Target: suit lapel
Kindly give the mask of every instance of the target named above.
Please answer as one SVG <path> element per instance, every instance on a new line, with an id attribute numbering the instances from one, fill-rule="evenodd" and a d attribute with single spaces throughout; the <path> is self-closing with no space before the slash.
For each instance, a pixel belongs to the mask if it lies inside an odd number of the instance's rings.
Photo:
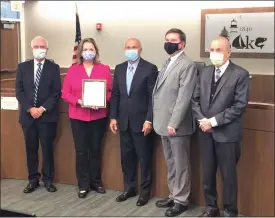
<path id="1" fill-rule="evenodd" d="M 142 71 L 143 61 L 141 57 L 140 59 L 135 72 L 133 77 L 129 92 L 129 96 L 130 96 L 132 91 L 138 83 L 139 81 L 139 77 L 140 79 L 142 75 Z"/>
<path id="2" fill-rule="evenodd" d="M 29 66 L 28 69 L 29 67 L 28 72 L 30 73 L 28 73 L 30 76 L 30 84 L 34 85 L 34 62 L 33 58 L 30 62 Z"/>
<path id="3" fill-rule="evenodd" d="M 126 61 L 122 67 L 122 72 L 123 70 L 122 75 L 122 79 L 123 91 L 124 91 L 126 95 L 128 95 L 127 91 L 126 76 L 128 63 Z"/>
<path id="4" fill-rule="evenodd" d="M 41 81 L 42 83 L 44 79 L 45 80 L 46 73 L 45 73 L 48 69 L 49 66 L 48 65 L 49 62 L 46 58 L 42 69 L 41 76 L 39 83 L 39 87 L 41 85 Z"/>
<path id="5" fill-rule="evenodd" d="M 217 87 L 216 91 L 212 99 L 211 103 L 213 102 L 217 95 L 220 91 L 221 89 L 224 85 L 231 73 L 232 73 L 231 62 L 230 63 L 222 76 L 220 82 Z"/>
<path id="6" fill-rule="evenodd" d="M 211 67 L 208 72 L 206 72 L 205 78 L 206 94 L 205 92 L 207 99 L 207 101 L 208 107 L 210 102 L 211 89 L 213 74 L 215 68 L 214 67 L 213 65 L 212 69 Z"/>
<path id="7" fill-rule="evenodd" d="M 164 75 L 162 79 L 161 80 L 157 80 L 158 84 L 157 82 L 157 86 L 156 89 L 159 89 L 162 84 L 163 84 L 166 79 L 171 73 L 173 70 L 180 62 L 184 57 L 185 53 L 184 55 L 184 51 L 173 63 L 167 70 Z"/>

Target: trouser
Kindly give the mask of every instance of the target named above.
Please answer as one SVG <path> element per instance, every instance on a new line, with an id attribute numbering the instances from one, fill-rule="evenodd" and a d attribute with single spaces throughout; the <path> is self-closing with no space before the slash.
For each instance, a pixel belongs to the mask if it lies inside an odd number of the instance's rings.
<path id="1" fill-rule="evenodd" d="M 71 119 L 71 126 L 74 140 L 76 155 L 76 174 L 80 190 L 87 190 L 91 187 L 94 188 L 102 186 L 100 164 L 101 166 L 101 158 L 100 160 L 101 155 L 100 150 L 101 152 L 101 144 L 104 134 L 106 130 L 107 118 L 103 118 L 98 120 L 88 121 L 83 121 L 79 120 Z"/>
<path id="2" fill-rule="evenodd" d="M 127 131 L 120 131 L 121 160 L 121 164 L 123 173 L 124 181 L 124 190 L 126 191 L 135 190 L 136 186 L 137 174 L 137 159 L 140 165 L 141 173 L 140 195 L 145 196 L 150 196 L 151 192 L 152 178 L 152 166 L 153 144 L 153 138 L 151 132 L 148 136 L 144 136 L 143 132 L 133 132 L 129 124 Z"/>
<path id="3" fill-rule="evenodd" d="M 57 124 L 56 122 L 42 123 L 35 119 L 31 126 L 27 127 L 22 126 L 23 131 L 24 135 L 27 159 L 28 177 L 30 183 L 40 182 L 39 181 L 41 175 L 38 171 L 39 158 L 38 156 L 39 144 L 39 140 L 41 145 L 43 158 L 42 165 L 42 179 L 45 184 L 51 183 L 53 182 L 54 166 L 53 144 L 56 136 Z"/>
<path id="4" fill-rule="evenodd" d="M 189 205 L 188 198 L 190 194 L 191 184 L 191 178 L 190 155 L 190 142 L 191 136 L 187 136 L 161 136 L 164 153 L 165 158 L 168 171 L 168 175 L 167 177 L 169 192 L 170 190 L 169 198 L 174 200 L 174 202 L 187 206 Z"/>
<path id="5" fill-rule="evenodd" d="M 200 131 L 199 134 L 199 140 L 202 159 L 203 181 L 203 187 L 205 198 L 206 204 L 211 208 L 218 208 L 217 203 L 216 178 L 217 168 L 219 167 L 223 183 L 223 205 L 224 209 L 231 213 L 238 214 L 237 203 L 237 164 L 241 154 L 241 147 L 239 142 L 229 143 L 224 143 L 215 141 L 211 133 L 207 133 Z"/>

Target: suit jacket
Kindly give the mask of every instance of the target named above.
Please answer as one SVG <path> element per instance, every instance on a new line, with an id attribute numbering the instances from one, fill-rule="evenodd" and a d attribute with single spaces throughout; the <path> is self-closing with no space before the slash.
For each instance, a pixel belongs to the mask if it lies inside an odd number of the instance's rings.
<path id="1" fill-rule="evenodd" d="M 236 65 L 230 61 L 228 66 L 221 78 L 211 102 L 210 101 L 211 83 L 215 67 L 212 65 L 206 67 L 198 78 L 192 101 L 192 105 L 193 113 L 196 119 L 208 118 L 215 117 L 218 125 L 212 129 L 212 134 L 214 139 L 219 142 L 236 142 L 241 140 L 242 132 L 241 117 L 245 110 L 246 105 L 248 104 L 249 86 L 249 73 L 244 69 Z"/>
<path id="2" fill-rule="evenodd" d="M 156 133 L 162 136 L 169 136 L 167 128 L 169 126 L 175 128 L 177 136 L 181 136 L 188 135 L 192 134 L 195 130 L 194 120 L 192 116 L 191 101 L 192 94 L 194 89 L 197 75 L 197 69 L 193 61 L 186 56 L 184 51 L 166 71 L 162 79 L 160 81 L 158 78 L 153 92 L 153 126 Z"/>
<path id="3" fill-rule="evenodd" d="M 126 74 L 128 65 L 127 61 L 120 64 L 115 67 L 113 86 L 110 104 L 110 119 L 118 119 L 119 129 L 122 131 L 126 131 L 128 127 L 128 121 L 130 121 L 132 131 L 137 132 L 141 132 L 145 121 L 152 122 L 152 93 L 158 73 L 157 67 L 151 63 L 141 58 L 140 59 L 132 81 L 130 91 L 128 97 L 127 91 L 126 78 Z"/>
<path id="4" fill-rule="evenodd" d="M 39 119 L 38 117 L 39 122 L 57 122 L 58 118 L 58 102 L 60 98 L 61 94 L 61 87 L 60 70 L 58 65 L 46 59 L 44 63 L 39 84 L 37 96 L 37 103 L 36 107 L 43 106 L 46 110 Z M 30 126 L 34 120 L 28 111 L 32 107 L 34 106 L 34 59 L 18 64 L 18 71 L 16 77 L 16 97 L 18 101 L 20 106 L 20 110 L 19 121 L 23 126 Z"/>

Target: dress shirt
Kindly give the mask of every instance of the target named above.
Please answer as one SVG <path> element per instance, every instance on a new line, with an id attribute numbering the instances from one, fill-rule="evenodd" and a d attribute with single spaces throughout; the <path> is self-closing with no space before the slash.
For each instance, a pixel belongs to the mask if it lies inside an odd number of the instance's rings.
<path id="1" fill-rule="evenodd" d="M 35 59 L 34 60 L 34 83 L 36 80 L 36 75 L 38 68 L 38 63 L 41 63 L 41 72 L 42 72 L 45 60 L 45 58 L 43 61 L 39 62 Z"/>
<path id="2" fill-rule="evenodd" d="M 229 64 L 229 60 L 227 60 L 227 62 L 219 68 L 221 70 L 220 77 L 221 78 L 227 68 Z M 211 126 L 214 127 L 218 126 L 217 122 L 215 117 L 213 117 L 209 119 L 211 123 Z M 214 74 L 217 68 L 216 66 L 215 69 Z"/>
<path id="3" fill-rule="evenodd" d="M 171 66 L 176 60 L 183 52 L 183 50 L 181 51 L 177 54 L 173 56 L 170 56 L 170 60 L 171 59 L 167 67 L 166 71 L 170 68 L 168 67 L 172 67 Z"/>

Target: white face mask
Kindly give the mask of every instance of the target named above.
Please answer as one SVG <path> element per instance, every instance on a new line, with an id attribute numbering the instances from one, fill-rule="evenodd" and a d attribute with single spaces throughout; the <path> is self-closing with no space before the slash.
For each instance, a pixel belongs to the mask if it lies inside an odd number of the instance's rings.
<path id="1" fill-rule="evenodd" d="M 38 48 L 39 49 L 33 49 L 33 54 L 34 58 L 39 59 L 44 59 L 46 56 L 46 49 L 42 49 Z"/>
<path id="2" fill-rule="evenodd" d="M 221 66 L 224 61 L 224 55 L 223 53 L 211 52 L 210 53 L 210 59 L 213 65 L 217 66 Z"/>

